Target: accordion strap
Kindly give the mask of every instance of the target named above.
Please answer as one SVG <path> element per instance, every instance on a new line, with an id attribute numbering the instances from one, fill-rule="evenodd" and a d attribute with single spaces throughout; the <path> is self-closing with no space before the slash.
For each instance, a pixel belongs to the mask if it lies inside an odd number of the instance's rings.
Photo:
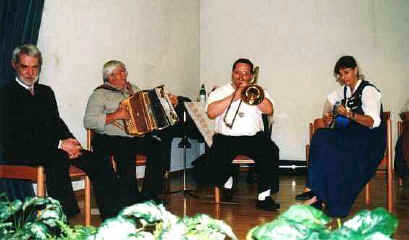
<path id="1" fill-rule="evenodd" d="M 118 122 L 120 121 L 114 120 L 112 123 L 113 125 L 122 130 L 125 131 L 125 130 L 124 126 L 120 123 Z"/>

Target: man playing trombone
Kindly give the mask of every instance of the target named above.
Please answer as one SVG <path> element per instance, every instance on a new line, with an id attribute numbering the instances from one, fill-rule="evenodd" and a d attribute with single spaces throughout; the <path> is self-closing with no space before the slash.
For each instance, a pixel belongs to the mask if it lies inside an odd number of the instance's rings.
<path id="1" fill-rule="evenodd" d="M 270 196 L 279 191 L 278 176 L 278 147 L 271 141 L 270 136 L 266 136 L 263 131 L 264 129 L 262 115 L 272 115 L 274 110 L 272 97 L 258 86 L 249 82 L 253 79 L 253 65 L 251 61 L 247 59 L 239 59 L 233 64 L 232 73 L 232 81 L 221 87 L 214 90 L 210 95 L 206 106 L 208 117 L 215 120 L 215 134 L 213 137 L 213 144 L 209 152 L 209 158 L 208 162 L 204 168 L 204 173 L 209 175 L 207 183 L 211 185 L 219 186 L 224 188 L 223 194 L 231 192 L 233 182 L 231 165 L 233 158 L 239 154 L 246 155 L 255 161 L 256 165 L 256 170 L 259 174 L 258 187 L 257 208 L 269 211 L 278 209 L 281 206 Z M 247 95 L 257 95 L 255 100 Z"/>

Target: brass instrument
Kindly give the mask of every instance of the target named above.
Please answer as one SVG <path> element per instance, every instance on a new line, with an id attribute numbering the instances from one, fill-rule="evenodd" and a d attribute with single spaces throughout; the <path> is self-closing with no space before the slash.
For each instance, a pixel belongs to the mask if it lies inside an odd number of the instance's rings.
<path id="1" fill-rule="evenodd" d="M 255 85 L 258 79 L 259 70 L 259 66 L 258 66 L 254 68 L 253 73 L 253 77 L 251 81 L 249 81 L 249 85 L 243 89 L 241 93 L 241 97 L 240 102 L 239 104 L 232 120 L 230 123 L 227 120 L 227 116 L 234 98 L 231 99 L 229 106 L 228 106 L 223 120 L 227 127 L 232 128 L 242 102 L 243 102 L 250 105 L 257 105 L 261 103 L 263 101 L 264 97 L 264 91 L 259 85 Z M 235 93 L 233 93 L 234 97 Z M 237 88 L 236 91 L 238 90 Z"/>

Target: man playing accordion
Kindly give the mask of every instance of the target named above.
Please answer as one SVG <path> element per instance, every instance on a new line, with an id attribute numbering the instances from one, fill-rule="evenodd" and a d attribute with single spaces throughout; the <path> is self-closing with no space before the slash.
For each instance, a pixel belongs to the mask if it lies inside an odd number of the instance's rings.
<path id="1" fill-rule="evenodd" d="M 130 114 L 126 107 L 119 105 L 122 101 L 140 90 L 139 88 L 127 81 L 128 74 L 125 64 L 116 60 L 112 60 L 103 65 L 103 84 L 95 89 L 89 98 L 84 119 L 85 128 L 94 130 L 92 141 L 92 146 L 94 150 L 107 156 L 112 154 L 117 164 L 117 173 L 122 187 L 121 191 L 128 192 L 139 192 L 137 187 L 135 165 L 135 158 L 136 154 L 142 154 L 147 157 L 147 161 L 145 169 L 145 176 L 143 184 L 142 193 L 135 197 L 140 200 L 153 200 L 160 204 L 161 200 L 157 196 L 162 193 L 162 183 L 165 169 L 169 159 L 164 159 L 159 150 L 164 142 L 151 134 L 147 134 L 143 136 L 136 136 L 128 135 L 123 126 L 123 120 L 129 120 Z M 176 96 L 170 95 L 170 99 L 173 105 L 177 105 L 177 100 Z"/>

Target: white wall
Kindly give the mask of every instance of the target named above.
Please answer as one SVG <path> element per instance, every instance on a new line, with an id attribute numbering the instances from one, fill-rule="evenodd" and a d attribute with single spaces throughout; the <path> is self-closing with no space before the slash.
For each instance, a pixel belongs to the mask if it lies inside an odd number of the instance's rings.
<path id="1" fill-rule="evenodd" d="M 200 79 L 209 90 L 213 85 L 221 85 L 229 81 L 232 63 L 238 58 L 243 57 L 250 58 L 255 64 L 260 66 L 259 84 L 271 94 L 277 103 L 273 133 L 273 139 L 280 145 L 280 159 L 305 160 L 305 147 L 308 137 L 308 122 L 321 115 L 323 103 L 328 93 L 339 86 L 332 75 L 333 66 L 339 57 L 346 54 L 355 56 L 368 80 L 372 81 L 382 92 L 384 109 L 392 112 L 394 123 L 394 134 L 399 111 L 408 100 L 409 80 L 409 1 L 403 0 L 390 1 L 378 0 L 349 0 L 337 1 L 315 0 L 304 1 L 296 0 L 223 0 L 205 0 L 200 2 Z"/>
<path id="2" fill-rule="evenodd" d="M 87 0 L 75 1 L 51 0 L 45 1 L 45 5 L 39 39 L 39 46 L 43 53 L 44 63 L 42 71 L 41 82 L 51 86 L 55 90 L 60 113 L 75 136 L 84 144 L 86 137 L 82 122 L 88 98 L 94 88 L 102 83 L 102 65 L 110 59 L 118 59 L 124 61 L 127 65 L 129 75 L 128 80 L 143 88 L 150 88 L 164 83 L 173 93 L 195 98 L 199 88 L 199 0 L 154 0 L 146 1 L 124 0 Z"/>
<path id="3" fill-rule="evenodd" d="M 382 90 L 384 107 L 392 112 L 394 123 L 398 118 L 397 114 L 408 101 L 409 77 L 409 0 L 386 1 L 382 0 L 346 0 L 342 1 L 310 0 L 306 1 L 296 0 L 201 0 L 138 0 L 88 0 L 74 1 L 46 0 L 39 40 L 39 46 L 45 56 L 41 81 L 55 90 L 61 114 L 75 135 L 85 144 L 85 135 L 82 120 L 87 100 L 93 89 L 102 82 L 102 64 L 111 59 L 120 59 L 126 63 L 129 71 L 129 80 L 144 89 L 165 83 L 175 94 L 196 98 L 200 82 L 205 83 L 208 90 L 214 85 L 220 85 L 230 80 L 231 63 L 239 57 L 248 57 L 261 67 L 259 83 L 269 91 L 277 103 L 273 135 L 281 150 L 281 159 L 305 159 L 304 146 L 307 141 L 307 122 L 320 115 L 323 102 L 327 94 L 338 86 L 332 76 L 333 65 L 341 55 L 350 54 L 356 57 L 368 79 L 375 83 Z"/>

